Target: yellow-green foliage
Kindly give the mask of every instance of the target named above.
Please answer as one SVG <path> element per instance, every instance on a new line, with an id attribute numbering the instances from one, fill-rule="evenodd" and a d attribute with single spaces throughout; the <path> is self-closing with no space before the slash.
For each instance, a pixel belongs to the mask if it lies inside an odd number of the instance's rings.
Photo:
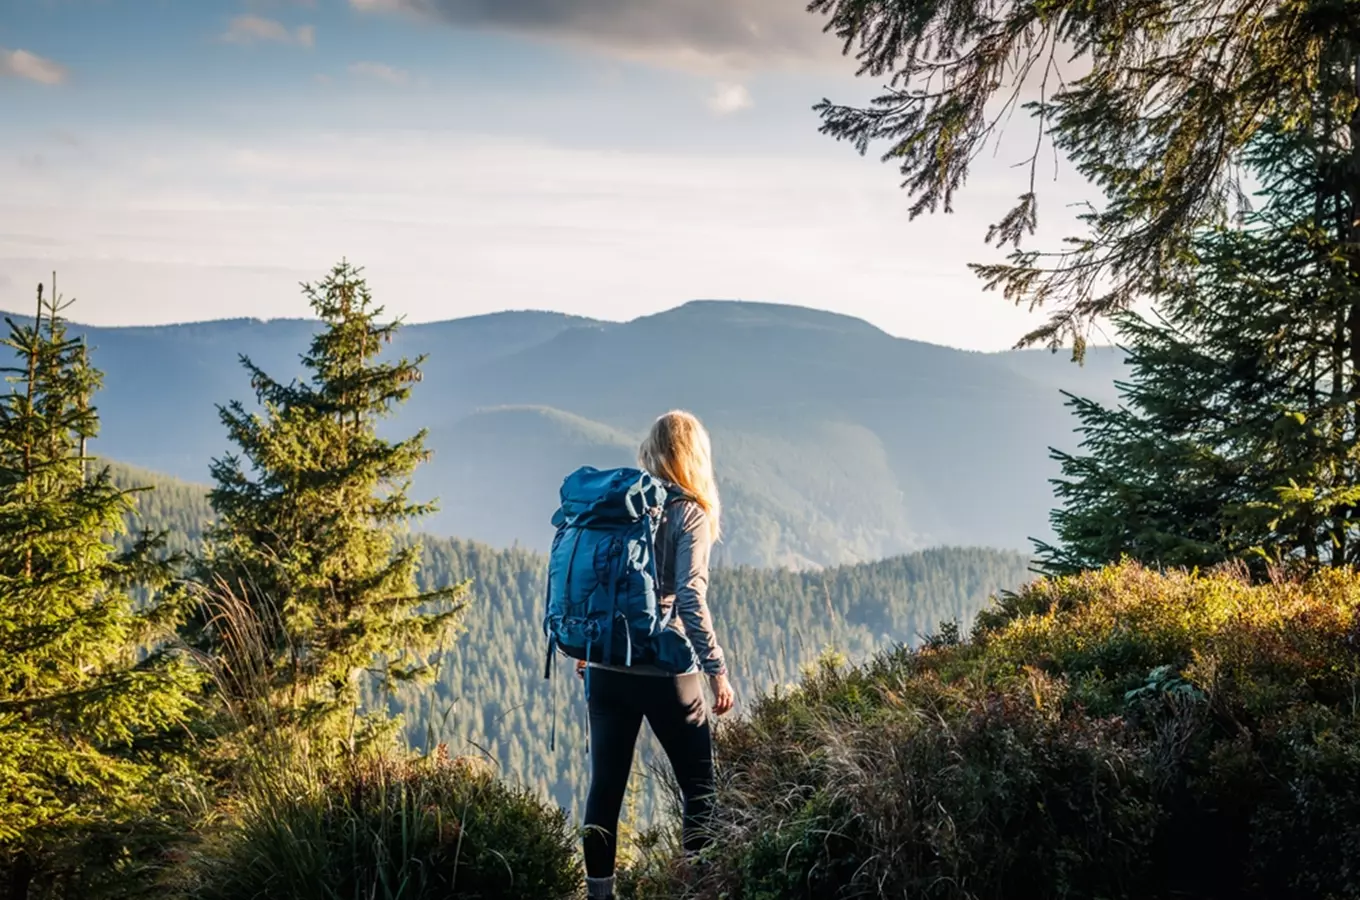
<path id="1" fill-rule="evenodd" d="M 1284 701 L 1322 698 L 1331 702 L 1350 695 L 1355 687 L 1360 660 L 1349 648 L 1360 599 L 1360 577 L 1343 570 L 1324 570 L 1305 580 L 1256 585 L 1229 571 L 1200 576 L 1183 573 L 1158 574 L 1130 563 L 1107 569 L 1035 583 L 980 615 L 974 633 L 993 678 L 1032 667 L 1063 676 L 1078 692 L 1078 696 L 1100 711 L 1111 712 L 1158 666 L 1173 664 L 1187 682 L 1212 693 L 1230 688 L 1249 709 L 1266 711 Z"/>
<path id="2" fill-rule="evenodd" d="M 1360 656 L 1356 646 L 1360 574 L 1329 570 L 1305 580 L 1253 586 L 1237 573 L 1160 574 L 1129 564 L 1031 585 L 980 615 L 970 638 L 942 634 L 919 651 L 892 652 L 855 669 L 829 657 L 796 688 L 758 700 L 748 719 L 720 728 L 721 800 L 713 847 L 700 868 L 677 865 L 661 835 L 642 842 L 653 849 L 628 880 L 633 897 L 753 900 L 850 896 L 946 898 L 1360 897 Z"/>
<path id="3" fill-rule="evenodd" d="M 460 584 L 440 584 L 422 593 L 415 588 L 420 546 L 396 546 L 396 537 L 413 520 L 434 510 L 433 504 L 412 503 L 406 495 L 413 472 L 429 455 L 422 432 L 395 442 L 379 435 L 379 423 L 405 401 L 420 378 L 421 358 L 380 361 L 382 350 L 394 337 L 399 323 L 384 321 L 358 268 L 342 261 L 318 285 L 304 284 L 303 292 L 323 324 L 303 355 L 306 380 L 279 381 L 242 357 L 260 412 L 234 400 L 218 410 L 237 453 L 214 460 L 211 469 L 215 485 L 208 495 L 215 517 L 196 574 L 208 587 L 241 591 L 265 629 L 266 665 L 281 705 L 298 724 L 330 736 L 337 746 L 385 733 L 387 724 L 379 714 L 354 720 L 364 674 L 376 676 L 389 694 L 397 684 L 433 675 L 431 657 L 457 635 L 464 597 Z M 211 653 L 219 653 L 211 626 L 190 638 Z"/>
<path id="4" fill-rule="evenodd" d="M 169 642 L 182 610 L 166 589 L 172 573 L 157 558 L 160 548 L 154 540 L 132 540 L 118 553 L 104 538 L 122 536 L 132 504 L 127 492 L 82 455 L 99 428 L 93 400 L 101 375 L 89 363 L 85 345 L 66 334 L 62 303 L 39 292 L 38 314 L 32 325 L 10 321 L 0 352 L 15 352 L 11 390 L 0 393 L 0 882 L 6 895 L 94 897 L 114 882 L 131 883 L 164 843 L 164 830 L 172 826 L 186 779 L 186 727 L 197 715 L 199 678 Z M 129 589 L 142 588 L 147 600 L 135 609 Z"/>

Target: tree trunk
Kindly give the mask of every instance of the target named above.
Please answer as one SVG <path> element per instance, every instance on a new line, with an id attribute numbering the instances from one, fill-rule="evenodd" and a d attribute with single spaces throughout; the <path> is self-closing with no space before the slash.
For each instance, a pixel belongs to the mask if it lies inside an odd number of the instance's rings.
<path id="1" fill-rule="evenodd" d="M 27 900 L 31 883 L 35 874 L 31 858 L 25 853 L 21 852 L 12 859 L 5 881 L 6 892 L 4 900 Z"/>
<path id="2" fill-rule="evenodd" d="M 1349 134 L 1348 158 L 1345 170 L 1345 194 L 1349 208 L 1349 233 L 1344 236 L 1350 265 L 1349 280 L 1353 296 L 1345 322 L 1346 338 L 1338 336 L 1346 350 L 1347 377 L 1346 404 L 1341 415 L 1341 439 L 1344 445 L 1350 445 L 1360 436 L 1357 432 L 1356 405 L 1360 398 L 1360 350 L 1360 102 L 1351 113 L 1348 130 Z M 1337 540 L 1335 564 L 1344 565 L 1350 562 L 1349 529 L 1354 513 L 1353 509 L 1336 510 L 1333 516 Z M 1360 101 L 1360 57 L 1355 46 L 1348 46 L 1347 51 L 1349 86 L 1353 97 Z M 1343 466 L 1335 488 L 1352 483 L 1356 475 L 1348 460 Z"/>

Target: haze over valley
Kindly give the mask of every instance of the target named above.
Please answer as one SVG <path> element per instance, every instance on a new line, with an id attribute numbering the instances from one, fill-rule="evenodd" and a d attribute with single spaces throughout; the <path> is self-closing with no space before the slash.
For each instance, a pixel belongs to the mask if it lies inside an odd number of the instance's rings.
<path id="1" fill-rule="evenodd" d="M 547 548 L 558 483 L 577 465 L 630 465 L 641 434 L 654 416 L 671 407 L 690 408 L 710 424 L 729 521 L 721 562 L 802 567 L 853 563 L 950 543 L 1028 551 L 1031 537 L 1048 537 L 1050 445 L 1069 448 L 1076 442 L 1059 388 L 1110 400 L 1121 354 L 1096 348 L 1081 367 L 1045 350 L 984 354 L 900 339 L 852 317 L 798 307 L 740 302 L 700 301 L 619 324 L 544 312 L 511 312 L 402 327 L 391 353 L 427 357 L 422 383 L 384 429 L 394 437 L 428 427 L 433 458 L 417 472 L 414 496 L 439 499 L 440 511 L 418 528 L 506 547 Z M 299 356 L 315 326 L 311 321 L 240 319 L 168 326 L 110 328 L 72 326 L 86 337 L 106 378 L 98 398 L 103 430 L 93 449 L 101 455 L 192 482 L 207 483 L 209 459 L 228 450 L 214 404 L 254 400 L 237 353 L 244 353 L 269 374 L 286 379 L 301 371 Z"/>

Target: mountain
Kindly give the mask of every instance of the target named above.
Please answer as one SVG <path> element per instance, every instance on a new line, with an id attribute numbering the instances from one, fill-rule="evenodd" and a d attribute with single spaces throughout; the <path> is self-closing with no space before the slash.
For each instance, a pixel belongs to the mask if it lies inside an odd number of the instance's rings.
<path id="1" fill-rule="evenodd" d="M 440 498 L 441 512 L 419 527 L 501 545 L 546 549 L 557 486 L 572 467 L 627 465 L 652 417 L 672 407 L 690 408 L 710 424 L 728 520 L 721 562 L 812 567 L 870 560 L 944 543 L 1028 549 L 1030 536 L 1048 537 L 1050 447 L 1075 444 L 1059 387 L 1108 399 L 1123 358 L 1116 350 L 1093 350 L 1085 367 L 1043 352 L 983 354 L 899 339 L 852 317 L 796 307 L 740 302 L 698 301 L 658 314 L 616 324 L 544 312 L 512 312 L 405 327 L 393 342 L 393 352 L 428 356 L 412 400 L 385 426 L 396 436 L 427 428 L 434 457 L 416 476 L 415 495 Z M 293 378 L 316 323 L 300 320 L 229 320 L 160 327 L 71 329 L 86 336 L 106 382 L 98 401 L 104 425 L 95 452 L 193 481 L 205 481 L 209 459 L 228 450 L 214 405 L 252 396 L 237 354 L 246 354 L 276 378 Z"/>
<path id="2" fill-rule="evenodd" d="M 1082 395 L 1109 405 L 1117 403 L 1119 398 L 1115 382 L 1128 377 L 1124 350 L 1113 346 L 1088 347 L 1080 365 L 1073 363 L 1069 352 L 1032 349 L 1011 351 L 995 355 L 998 360 L 1023 377 L 1056 390 L 1072 390 L 1076 387 Z"/>
<path id="3" fill-rule="evenodd" d="M 435 685 L 409 685 L 388 707 L 405 720 L 407 741 L 423 749 L 441 740 L 460 753 L 487 753 L 504 774 L 571 807 L 580 801 L 584 786 L 585 712 L 581 690 L 567 665 L 560 666 L 552 683 L 543 681 L 544 643 L 541 629 L 547 558 L 525 548 L 499 549 L 474 541 L 423 536 L 419 578 L 423 590 L 470 582 L 466 631 L 441 658 Z M 987 549 L 939 548 L 884 560 L 812 571 L 768 570 L 745 566 L 713 569 L 709 600 L 739 696 L 750 697 L 773 686 L 796 682 L 802 669 L 830 647 L 857 661 L 897 643 L 912 644 L 948 619 L 967 624 L 996 591 L 1016 589 L 1029 579 L 1027 556 Z M 175 549 L 194 549 L 211 517 L 204 488 L 120 464 L 111 464 L 114 482 L 125 489 L 153 487 L 136 493 L 136 528 L 167 532 Z M 660 794 L 652 784 L 644 794 L 644 816 Z M 556 726 L 557 750 L 551 750 L 549 737 Z M 369 705 L 385 702 L 370 692 Z"/>

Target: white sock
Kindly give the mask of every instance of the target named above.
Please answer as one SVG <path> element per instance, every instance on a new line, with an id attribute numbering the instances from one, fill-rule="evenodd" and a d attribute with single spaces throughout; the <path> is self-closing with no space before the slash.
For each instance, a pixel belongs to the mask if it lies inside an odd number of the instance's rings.
<path id="1" fill-rule="evenodd" d="M 606 900 L 613 897 L 615 881 L 614 875 L 603 878 L 586 877 L 588 900 Z"/>

